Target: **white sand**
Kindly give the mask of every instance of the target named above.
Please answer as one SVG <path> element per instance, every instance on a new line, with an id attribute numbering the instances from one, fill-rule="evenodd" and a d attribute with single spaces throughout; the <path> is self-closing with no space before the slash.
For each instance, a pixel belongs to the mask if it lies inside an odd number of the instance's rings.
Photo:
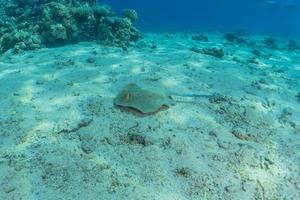
<path id="1" fill-rule="evenodd" d="M 272 54 L 270 58 L 260 58 L 257 65 L 246 62 L 253 57 L 251 48 L 226 44 L 221 35 L 209 33 L 210 42 L 199 42 L 191 40 L 190 35 L 163 35 L 147 34 L 138 48 L 125 52 L 119 49 L 101 46 L 95 43 L 83 43 L 58 48 L 44 49 L 19 55 L 6 54 L 0 58 L 0 199 L 48 200 L 67 199 L 88 199 L 114 200 L 119 199 L 140 200 L 259 199 L 300 199 L 300 104 L 295 96 L 300 90 L 300 52 L 279 51 L 262 48 L 263 55 Z M 111 102 L 121 88 L 128 83 L 137 83 L 141 85 L 160 86 L 172 92 L 183 94 L 209 94 L 218 93 L 226 96 L 220 99 L 188 98 L 191 103 L 178 103 L 167 110 L 143 117 L 115 108 Z M 192 46 L 202 47 L 209 46 L 224 47 L 226 55 L 221 59 L 189 51 Z M 255 36 L 251 40 L 262 41 L 261 37 Z M 153 42 L 158 46 L 155 50 L 151 48 Z"/>

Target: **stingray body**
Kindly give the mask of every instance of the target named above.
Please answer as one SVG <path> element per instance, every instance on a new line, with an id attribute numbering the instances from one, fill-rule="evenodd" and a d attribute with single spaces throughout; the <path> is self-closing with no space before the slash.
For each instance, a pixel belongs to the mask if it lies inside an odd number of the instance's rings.
<path id="1" fill-rule="evenodd" d="M 187 101 L 184 99 L 178 99 L 178 97 L 185 97 L 183 98 L 190 97 L 194 98 L 197 97 L 209 97 L 212 95 L 200 94 L 185 94 L 167 93 L 166 91 L 162 90 L 157 87 L 148 87 L 142 88 L 135 84 L 128 84 L 116 97 L 114 100 L 114 104 L 118 106 L 137 110 L 142 113 L 146 114 L 158 112 L 160 108 L 164 107 L 168 107 L 173 104 L 177 102 L 182 103 L 191 103 L 194 101 Z M 177 98 L 173 99 L 175 95 Z"/>
<path id="2" fill-rule="evenodd" d="M 153 113 L 157 111 L 162 107 L 165 106 L 169 107 L 172 104 L 173 100 L 163 91 L 158 88 L 151 87 L 147 88 L 142 88 L 135 84 L 128 84 L 116 97 L 114 100 L 114 104 L 118 106 L 130 108 L 135 109 L 145 114 Z"/>

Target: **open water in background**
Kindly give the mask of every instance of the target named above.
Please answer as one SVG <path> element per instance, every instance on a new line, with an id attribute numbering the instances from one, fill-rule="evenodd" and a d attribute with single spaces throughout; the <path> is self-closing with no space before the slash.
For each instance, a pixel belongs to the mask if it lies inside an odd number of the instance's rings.
<path id="1" fill-rule="evenodd" d="M 132 8 L 138 11 L 140 18 L 138 25 L 141 30 L 148 31 L 164 31 L 168 30 L 187 31 L 209 31 L 213 30 L 222 31 L 234 31 L 242 29 L 255 34 L 266 34 L 268 35 L 300 38 L 300 0 L 213 0 L 139 0 L 104 0 L 120 14 L 123 8 Z"/>

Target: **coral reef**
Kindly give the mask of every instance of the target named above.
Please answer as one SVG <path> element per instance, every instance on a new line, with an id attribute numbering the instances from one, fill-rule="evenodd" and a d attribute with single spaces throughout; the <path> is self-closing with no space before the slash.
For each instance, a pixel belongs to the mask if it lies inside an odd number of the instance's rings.
<path id="1" fill-rule="evenodd" d="M 136 11 L 132 9 L 124 9 L 123 12 L 123 17 L 128 18 L 131 22 L 135 22 L 138 18 L 138 15 Z"/>
<path id="2" fill-rule="evenodd" d="M 117 17 L 113 12 L 109 6 L 100 4 L 95 0 L 35 0 L 31 1 L 25 0 L 9 0 L 2 8 L 0 12 L 0 52 L 4 52 L 12 48 L 15 53 L 24 50 L 31 50 L 43 47 L 50 47 L 83 41 L 90 41 L 95 40 L 107 45 L 117 46 L 125 49 L 138 40 L 142 36 L 135 27 L 134 24 L 138 17 L 137 13 L 133 10 L 125 9 L 123 17 Z"/>

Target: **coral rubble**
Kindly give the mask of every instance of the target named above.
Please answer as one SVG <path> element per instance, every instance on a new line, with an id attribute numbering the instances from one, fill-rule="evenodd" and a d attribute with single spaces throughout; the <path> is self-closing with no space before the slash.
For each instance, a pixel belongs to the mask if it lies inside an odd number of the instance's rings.
<path id="1" fill-rule="evenodd" d="M 275 39 L 271 37 L 268 37 L 264 39 L 264 43 L 267 48 L 274 49 L 278 49 L 278 46 Z"/>
<path id="2" fill-rule="evenodd" d="M 100 4 L 95 0 L 34 0 L 30 1 L 26 0 L 10 0 L 0 9 L 0 52 L 4 52 L 12 48 L 14 52 L 37 49 L 43 47 L 51 47 L 83 41 L 90 41 L 95 40 L 107 45 L 117 46 L 125 49 L 138 40 L 141 36 L 140 32 L 135 28 L 134 23 L 138 17 L 137 13 L 133 10 L 128 9 L 124 10 L 123 17 L 117 17 L 108 5 Z"/>
<path id="3" fill-rule="evenodd" d="M 289 40 L 288 45 L 288 50 L 292 51 L 299 50 L 300 50 L 300 44 L 296 43 L 298 42 L 294 40 Z"/>
<path id="4" fill-rule="evenodd" d="M 233 33 L 229 32 L 231 33 L 227 33 L 224 35 L 224 39 L 231 43 L 235 42 L 239 40 L 239 37 L 234 33 Z"/>
<path id="5" fill-rule="evenodd" d="M 213 48 L 206 47 L 208 48 L 202 48 L 202 49 L 197 47 L 193 47 L 189 49 L 192 50 L 190 51 L 197 53 L 199 53 L 211 56 L 218 58 L 222 58 L 225 54 L 223 49 L 222 48 L 218 48 L 212 47 Z"/>
<path id="6" fill-rule="evenodd" d="M 203 48 L 201 52 L 203 54 L 212 56 L 218 58 L 222 58 L 224 55 L 225 54 L 223 49 L 221 48 Z"/>
<path id="7" fill-rule="evenodd" d="M 234 43 L 238 44 L 242 44 L 243 43 L 249 45 L 249 41 L 247 41 L 244 37 L 240 36 L 237 34 L 230 32 L 225 34 L 223 35 L 225 36 L 223 36 L 226 41 L 230 44 L 234 44 Z"/>
<path id="8" fill-rule="evenodd" d="M 298 92 L 296 96 L 297 99 L 300 103 L 300 92 Z"/>

